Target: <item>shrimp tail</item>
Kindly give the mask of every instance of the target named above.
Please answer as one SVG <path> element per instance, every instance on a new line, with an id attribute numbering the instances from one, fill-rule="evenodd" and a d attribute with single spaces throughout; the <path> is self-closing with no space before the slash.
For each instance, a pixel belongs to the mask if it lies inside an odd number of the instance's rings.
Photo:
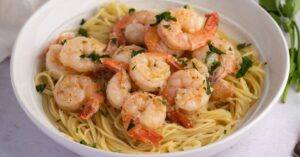
<path id="1" fill-rule="evenodd" d="M 98 96 L 98 98 L 91 99 L 87 101 L 84 105 L 84 107 L 81 113 L 80 114 L 80 118 L 86 120 L 88 119 L 97 112 L 98 112 L 100 105 L 100 104 L 104 102 L 104 98 L 101 94 L 101 96 Z"/>
<path id="2" fill-rule="evenodd" d="M 109 69 L 113 70 L 113 71 L 117 72 L 123 69 L 127 69 L 129 65 L 125 63 L 121 62 L 111 58 L 104 58 L 102 61 L 104 66 Z"/>
<path id="3" fill-rule="evenodd" d="M 178 111 L 168 111 L 167 114 L 168 119 L 172 122 L 177 123 L 185 127 L 186 128 L 193 128 L 192 122 L 188 119 L 185 115 Z"/>
<path id="4" fill-rule="evenodd" d="M 142 126 L 137 126 L 128 131 L 129 134 L 136 139 L 140 140 L 146 143 L 151 143 L 155 145 L 159 145 L 159 143 L 163 140 L 163 136 L 157 133 Z"/>
<path id="5" fill-rule="evenodd" d="M 210 41 L 216 33 L 218 28 L 219 22 L 219 16 L 217 12 L 213 12 L 205 15 L 207 19 L 205 25 L 203 29 L 198 32 L 200 33 L 195 33 L 197 34 L 193 36 L 189 36 L 191 37 L 191 41 L 195 41 L 193 42 L 191 42 L 191 49 L 192 51 L 198 48 L 202 47 L 206 45 L 208 41 Z"/>

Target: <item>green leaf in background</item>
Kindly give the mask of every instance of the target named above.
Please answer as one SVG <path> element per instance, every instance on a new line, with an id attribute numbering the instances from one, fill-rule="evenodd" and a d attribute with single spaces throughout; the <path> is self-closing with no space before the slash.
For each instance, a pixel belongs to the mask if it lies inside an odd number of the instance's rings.
<path id="1" fill-rule="evenodd" d="M 269 12 L 279 12 L 280 2 L 280 0 L 259 0 L 259 4 Z"/>
<path id="2" fill-rule="evenodd" d="M 284 5 L 283 6 L 282 10 L 284 15 L 287 17 L 292 18 L 294 18 L 298 11 L 299 11 L 300 7 L 300 0 L 286 0 Z"/>

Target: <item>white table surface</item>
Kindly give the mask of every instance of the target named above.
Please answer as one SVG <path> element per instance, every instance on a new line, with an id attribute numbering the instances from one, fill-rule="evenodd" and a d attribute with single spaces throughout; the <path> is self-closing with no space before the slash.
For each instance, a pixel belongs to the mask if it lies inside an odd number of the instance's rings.
<path id="1" fill-rule="evenodd" d="M 0 143 L 0 157 L 53 157 L 77 157 L 79 156 L 57 144 L 49 138 L 36 127 L 25 114 L 19 105 L 13 92 L 10 80 L 10 73 L 9 58 L 0 64 Z M 287 104 L 283 105 L 279 103 L 276 103 L 266 117 L 259 122 L 253 130 L 250 135 L 232 147 L 214 156 L 215 157 L 288 157 L 292 156 L 292 151 L 294 146 L 300 137 L 300 94 L 295 92 L 293 88 L 289 95 Z M 300 14 L 296 20 L 300 23 Z"/>

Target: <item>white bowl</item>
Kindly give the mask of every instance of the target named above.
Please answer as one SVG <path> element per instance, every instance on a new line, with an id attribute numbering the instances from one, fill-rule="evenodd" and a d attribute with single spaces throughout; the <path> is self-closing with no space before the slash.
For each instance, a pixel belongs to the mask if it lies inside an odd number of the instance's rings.
<path id="1" fill-rule="evenodd" d="M 221 29 L 239 41 L 249 42 L 254 44 L 258 48 L 260 55 L 262 61 L 267 61 L 268 63 L 265 67 L 266 73 L 265 84 L 262 96 L 244 119 L 243 122 L 233 134 L 221 140 L 207 146 L 186 151 L 173 153 L 150 155 L 139 155 L 142 156 L 162 156 L 167 157 L 195 155 L 205 157 L 219 152 L 229 147 L 246 135 L 254 126 L 270 109 L 273 103 L 278 100 L 282 92 L 287 79 L 289 68 L 288 48 L 283 35 L 280 29 L 273 20 L 255 1 L 249 0 L 233 0 L 229 1 L 221 0 L 189 0 L 184 2 L 175 0 L 147 0 L 143 1 L 137 0 L 121 1 L 140 9 L 147 9 L 161 11 L 165 9 L 181 6 L 185 4 L 190 4 L 201 11 L 210 11 L 215 10 L 221 14 Z M 34 82 L 34 77 L 37 73 L 39 68 L 39 56 L 46 44 L 63 30 L 77 27 L 81 18 L 86 17 L 93 14 L 99 4 L 107 2 L 104 0 L 66 0 L 62 1 L 58 0 L 51 0 L 38 10 L 27 22 L 22 29 L 15 44 L 14 50 L 11 60 L 11 74 L 12 82 L 15 94 L 21 106 L 25 112 L 36 125 L 46 134 L 58 143 L 72 151 L 84 156 L 135 156 L 135 155 L 115 153 L 98 150 L 82 145 L 64 137 L 51 123 L 46 116 L 43 110 L 41 96 L 36 92 Z"/>

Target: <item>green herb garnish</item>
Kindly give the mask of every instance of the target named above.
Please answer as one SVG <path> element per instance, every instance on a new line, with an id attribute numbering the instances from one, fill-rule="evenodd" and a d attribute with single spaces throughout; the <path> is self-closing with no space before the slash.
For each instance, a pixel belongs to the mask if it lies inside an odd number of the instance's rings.
<path id="1" fill-rule="evenodd" d="M 131 119 L 129 124 L 127 130 L 128 131 L 134 127 L 135 127 L 134 121 L 135 120 Z"/>
<path id="2" fill-rule="evenodd" d="M 88 37 L 88 33 L 86 29 L 82 28 L 79 28 L 78 33 L 78 35 L 86 37 Z"/>
<path id="3" fill-rule="evenodd" d="M 178 60 L 183 67 L 186 67 L 188 64 L 187 65 L 188 59 L 184 58 L 179 58 Z"/>
<path id="4" fill-rule="evenodd" d="M 170 25 L 163 25 L 164 28 L 169 29 L 170 29 Z"/>
<path id="5" fill-rule="evenodd" d="M 81 139 L 80 144 L 85 145 L 87 145 L 86 141 L 82 140 Z"/>
<path id="6" fill-rule="evenodd" d="M 190 9 L 190 5 L 186 4 L 185 6 L 184 4 L 184 9 Z"/>
<path id="7" fill-rule="evenodd" d="M 224 130 L 224 135 L 228 134 L 227 133 L 227 130 Z"/>
<path id="8" fill-rule="evenodd" d="M 108 113 L 104 110 L 100 109 L 99 112 L 100 112 L 102 116 L 107 117 L 108 115 Z"/>
<path id="9" fill-rule="evenodd" d="M 102 63 L 100 59 L 103 58 L 109 58 L 110 56 L 108 54 L 100 55 L 96 53 L 93 51 L 92 53 L 88 54 L 84 54 L 80 55 L 80 58 L 87 58 L 96 63 Z"/>
<path id="10" fill-rule="evenodd" d="M 247 47 L 251 46 L 251 44 L 250 43 L 246 44 L 248 43 L 241 43 L 237 45 L 237 49 L 240 50 L 241 50 Z"/>
<path id="11" fill-rule="evenodd" d="M 240 78 L 244 76 L 250 67 L 252 66 L 253 62 L 249 57 L 245 56 L 246 57 L 242 57 L 242 63 L 241 67 L 237 73 L 236 76 L 236 78 Z"/>
<path id="12" fill-rule="evenodd" d="M 132 68 L 133 71 L 136 67 L 136 66 L 135 64 Z"/>
<path id="13" fill-rule="evenodd" d="M 211 86 L 208 78 L 206 78 L 206 86 L 207 84 L 206 90 L 206 94 L 209 95 L 212 93 L 211 88 Z"/>
<path id="14" fill-rule="evenodd" d="M 130 14 L 135 12 L 135 8 L 130 8 L 128 11 L 129 15 Z"/>
<path id="15" fill-rule="evenodd" d="M 81 25 L 85 24 L 86 20 L 84 19 L 82 19 L 80 23 L 80 25 Z"/>
<path id="16" fill-rule="evenodd" d="M 131 55 L 131 57 L 133 57 L 141 53 L 144 53 L 146 51 L 142 50 L 132 50 Z"/>
<path id="17" fill-rule="evenodd" d="M 111 38 L 111 42 L 114 44 L 118 43 L 117 42 L 117 38 Z"/>
<path id="18" fill-rule="evenodd" d="M 63 42 L 62 40 L 60 44 L 63 45 L 67 42 L 67 40 L 63 40 Z"/>
<path id="19" fill-rule="evenodd" d="M 94 148 L 96 148 L 96 143 L 93 143 L 92 146 Z"/>
<path id="20" fill-rule="evenodd" d="M 55 121 L 57 122 L 57 123 L 61 121 L 61 119 L 59 119 Z"/>
<path id="21" fill-rule="evenodd" d="M 197 70 L 198 70 L 194 62 L 192 60 L 192 68 L 196 69 Z"/>
<path id="22" fill-rule="evenodd" d="M 79 128 L 76 128 L 75 132 L 76 130 L 76 134 L 77 132 L 78 134 Z"/>
<path id="23" fill-rule="evenodd" d="M 208 42 L 209 49 L 210 51 L 215 53 L 219 55 L 224 54 L 226 54 L 214 46 L 211 42 Z"/>
<path id="24" fill-rule="evenodd" d="M 208 70 L 209 74 L 211 74 L 222 64 L 220 62 L 215 60 L 209 68 Z"/>
<path id="25" fill-rule="evenodd" d="M 161 22 L 162 20 L 169 21 L 175 21 L 176 23 L 177 19 L 174 17 L 170 15 L 172 14 L 168 11 L 163 12 L 161 14 L 157 15 L 156 16 L 156 22 L 152 24 L 149 25 L 151 26 L 155 26 Z"/>
<path id="26" fill-rule="evenodd" d="M 167 101 L 163 99 L 159 99 L 160 102 L 165 106 L 167 106 L 168 102 L 167 104 Z"/>
<path id="27" fill-rule="evenodd" d="M 299 27 L 295 19 L 295 17 L 299 11 L 300 9 L 300 1 L 298 0 L 259 0 L 259 4 L 267 11 L 284 31 L 289 34 L 290 42 L 290 47 L 289 51 L 290 59 L 290 67 L 289 78 L 288 80 L 281 99 L 282 103 L 286 102 L 287 95 L 291 85 L 293 85 L 293 81 L 294 82 L 298 93 L 299 91 L 300 93 L 300 34 Z M 298 80 L 298 85 L 296 85 L 296 84 L 294 80 Z"/>
<path id="28" fill-rule="evenodd" d="M 37 92 L 41 93 L 45 90 L 46 86 L 46 84 L 40 84 L 36 85 L 36 88 Z"/>

